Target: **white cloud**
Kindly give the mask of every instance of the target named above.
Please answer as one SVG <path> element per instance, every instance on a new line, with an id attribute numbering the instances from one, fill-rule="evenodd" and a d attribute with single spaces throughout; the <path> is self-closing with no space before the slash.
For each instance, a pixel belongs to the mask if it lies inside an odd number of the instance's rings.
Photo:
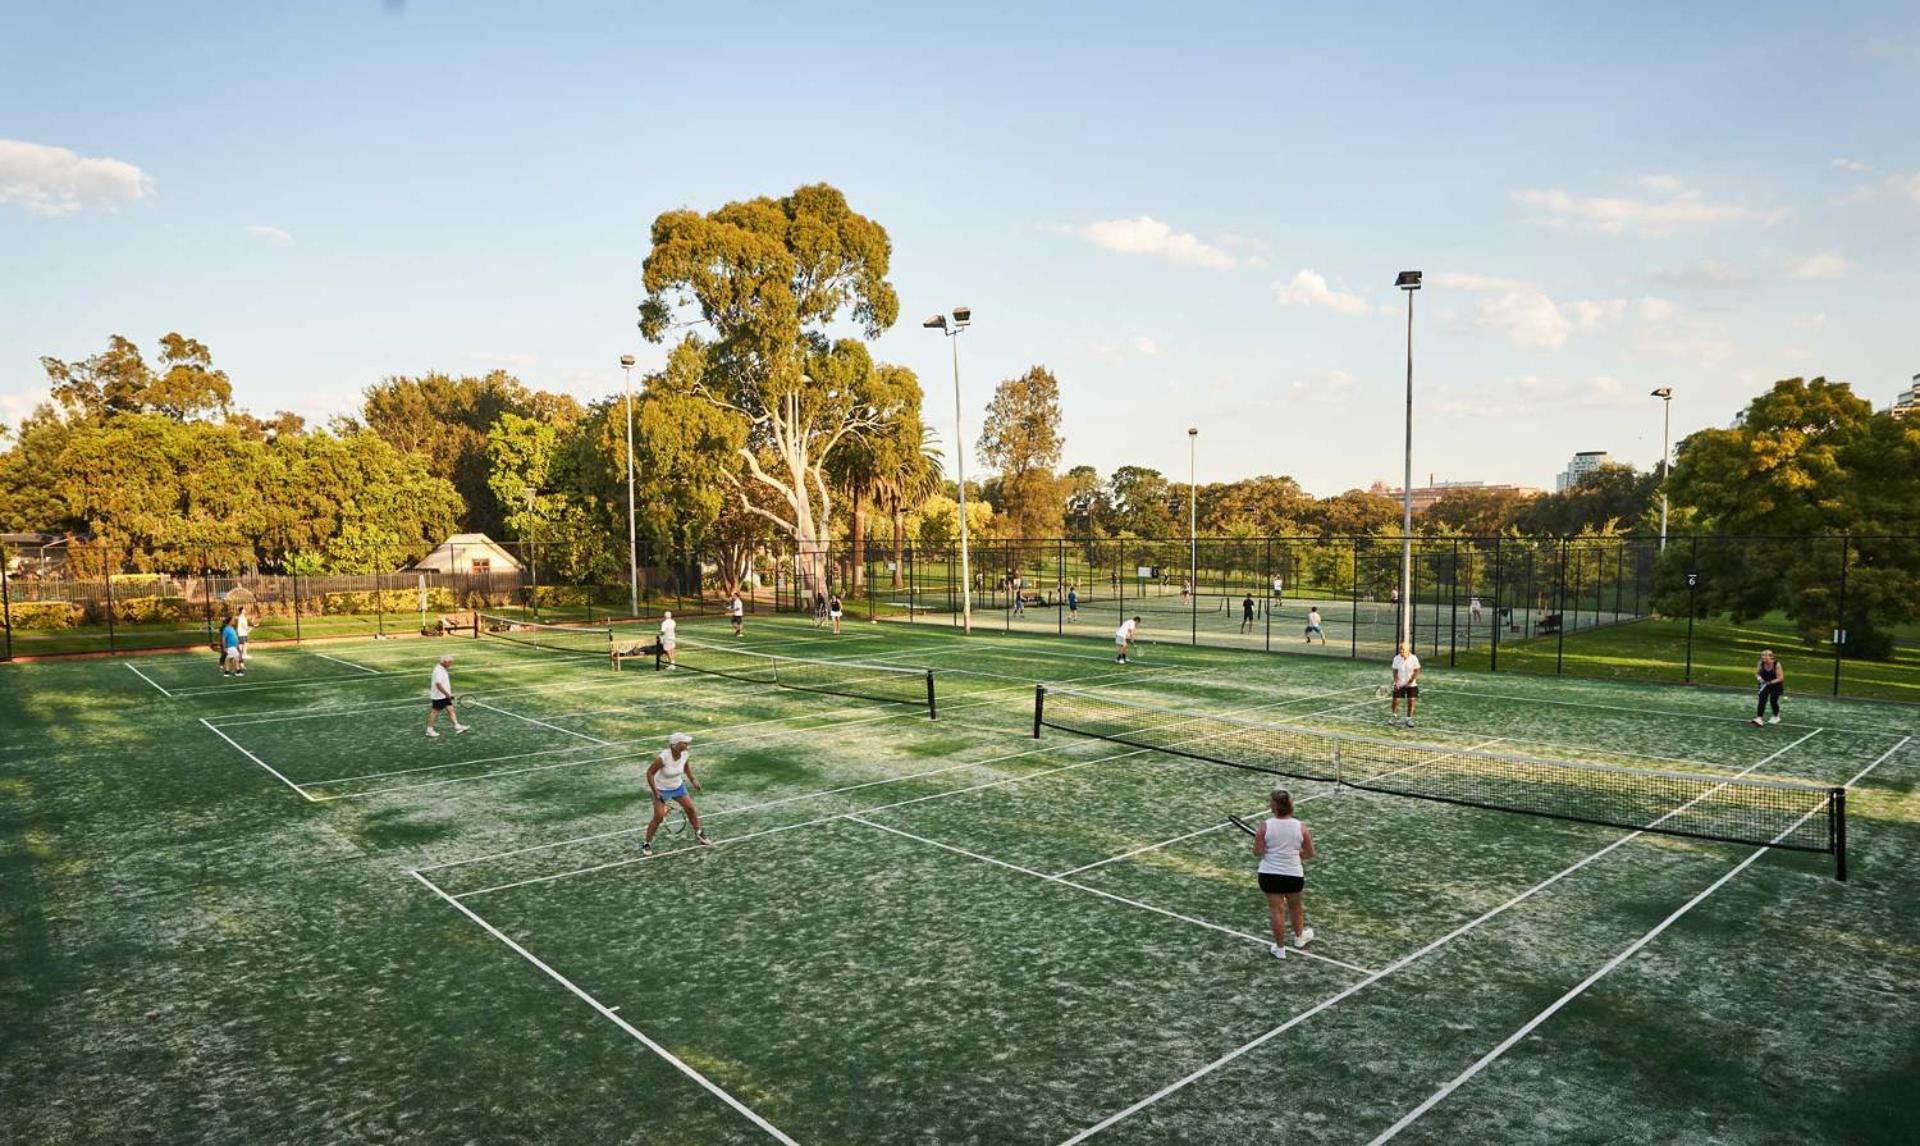
<path id="1" fill-rule="evenodd" d="M 473 362 L 499 367 L 520 368 L 530 368 L 539 364 L 539 356 L 529 353 L 507 352 L 472 352 L 466 357 Z M 600 383 L 604 384 L 604 378 L 600 378 Z"/>
<path id="2" fill-rule="evenodd" d="M 1447 273 L 1443 272 L 1426 279 L 1428 285 L 1467 291 L 1523 291 L 1535 289 L 1531 284 L 1521 280 L 1465 273 Z"/>
<path id="3" fill-rule="evenodd" d="M 1132 347 L 1138 354 L 1144 357 L 1155 357 L 1159 355 L 1160 351 L 1156 343 L 1152 339 L 1142 335 L 1136 335 L 1131 340 Z"/>
<path id="4" fill-rule="evenodd" d="M 1920 204 L 1920 172 L 1906 174 L 1890 172 L 1874 166 L 1846 158 L 1838 158 L 1831 161 L 1832 168 L 1852 174 L 1866 176 L 1868 180 L 1831 199 L 1835 205 L 1855 205 L 1872 202 L 1884 197 L 1903 198 Z"/>
<path id="5" fill-rule="evenodd" d="M 1810 280 L 1834 280 L 1843 277 L 1849 266 L 1848 261 L 1840 255 L 1829 253 L 1820 253 L 1791 261 L 1788 265 L 1788 273 L 1792 278 Z"/>
<path id="6" fill-rule="evenodd" d="M 1732 289 L 1748 286 L 1751 281 L 1750 276 L 1739 267 L 1719 260 L 1707 259 L 1693 263 L 1670 267 L 1655 267 L 1648 275 L 1649 280 L 1657 284 L 1673 287 L 1696 289 Z"/>
<path id="7" fill-rule="evenodd" d="M 1324 276 L 1310 269 L 1301 269 L 1290 281 L 1273 283 L 1274 297 L 1282 306 L 1323 306 L 1343 315 L 1364 315 L 1372 309 L 1369 303 L 1357 294 L 1331 289 Z"/>
<path id="8" fill-rule="evenodd" d="M 1237 264 L 1235 258 L 1225 250 L 1207 243 L 1190 233 L 1178 232 L 1164 222 L 1144 216 L 1138 218 L 1097 221 L 1078 228 L 1068 228 L 1069 232 L 1113 253 L 1130 256 L 1148 255 L 1174 262 L 1216 270 L 1232 270 Z"/>
<path id="9" fill-rule="evenodd" d="M 1642 344 L 1645 349 L 1689 362 L 1697 366 L 1708 367 L 1721 365 L 1732 357 L 1734 349 L 1732 342 L 1723 336 L 1708 334 L 1697 334 L 1692 336 L 1650 341 Z"/>
<path id="10" fill-rule="evenodd" d="M 1556 302 L 1532 283 L 1505 277 L 1453 272 L 1437 274 L 1428 281 L 1438 288 L 1464 291 L 1484 296 L 1474 306 L 1473 324 L 1501 333 L 1517 345 L 1551 348 L 1560 347 L 1574 332 L 1596 330 L 1619 322 L 1633 305 L 1626 299 L 1587 299 Z M 1641 300 L 1640 317 L 1654 321 L 1671 315 L 1671 305 L 1660 299 Z"/>
<path id="11" fill-rule="evenodd" d="M 1676 308 L 1670 301 L 1655 297 L 1644 297 L 1638 301 L 1638 313 L 1641 320 L 1650 323 L 1664 322 L 1673 316 Z"/>
<path id="12" fill-rule="evenodd" d="M 1500 294 L 1481 303 L 1476 320 L 1477 325 L 1499 331 L 1516 344 L 1526 346 L 1557 347 L 1563 344 L 1572 331 L 1574 325 L 1552 300 L 1543 294 L 1529 291 L 1513 291 Z"/>
<path id="13" fill-rule="evenodd" d="M 244 226 L 244 232 L 249 236 L 275 246 L 289 246 L 294 242 L 291 234 L 279 228 L 267 225 L 255 224 Z"/>
<path id="14" fill-rule="evenodd" d="M 1334 404 L 1346 402 L 1355 379 L 1349 372 L 1333 369 L 1318 372 L 1309 376 L 1294 378 L 1289 385 L 1291 399 L 1316 403 Z"/>
<path id="15" fill-rule="evenodd" d="M 92 207 L 110 207 L 122 201 L 133 201 L 153 194 L 152 179 L 136 166 L 116 159 L 82 157 L 68 149 L 0 138 L 0 203 L 16 203 L 31 213 L 50 216 L 70 214 Z"/>
<path id="16" fill-rule="evenodd" d="M 1607 234 L 1664 237 L 1683 229 L 1747 223 L 1771 225 L 1787 217 L 1787 208 L 1755 208 L 1740 204 L 1708 200 L 1700 193 L 1667 176 L 1643 177 L 1641 187 L 1655 197 L 1641 198 L 1622 196 L 1577 196 L 1560 189 L 1523 189 L 1512 193 L 1515 201 L 1541 211 L 1543 221 L 1556 224 L 1576 223 Z"/>

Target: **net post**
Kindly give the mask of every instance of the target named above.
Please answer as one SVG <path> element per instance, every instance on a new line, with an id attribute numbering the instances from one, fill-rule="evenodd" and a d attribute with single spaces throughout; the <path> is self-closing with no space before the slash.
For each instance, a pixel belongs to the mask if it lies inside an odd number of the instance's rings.
<path id="1" fill-rule="evenodd" d="M 937 719 L 937 707 L 934 672 L 933 668 L 926 668 L 925 675 L 926 695 L 929 719 Z"/>
<path id="2" fill-rule="evenodd" d="M 1041 684 L 1035 684 L 1033 738 L 1040 740 L 1043 720 L 1046 687 Z"/>
<path id="3" fill-rule="evenodd" d="M 1829 792 L 1828 809 L 1830 824 L 1830 838 L 1835 859 L 1835 879 L 1844 882 L 1847 878 L 1846 788 L 1837 786 Z"/>

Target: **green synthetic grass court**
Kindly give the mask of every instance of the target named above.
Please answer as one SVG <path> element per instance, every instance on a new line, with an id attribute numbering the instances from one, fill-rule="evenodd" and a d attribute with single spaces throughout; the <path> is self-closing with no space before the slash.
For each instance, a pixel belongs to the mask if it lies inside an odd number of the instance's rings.
<path id="1" fill-rule="evenodd" d="M 1790 695 L 1784 725 L 1754 729 L 1742 694 L 1431 669 L 1416 731 L 1384 729 L 1376 663 L 1149 644 L 1119 667 L 1107 641 L 851 622 L 837 639 L 795 619 L 751 618 L 746 648 L 935 669 L 941 712 L 761 687 L 461 639 L 345 642 L 259 650 L 246 679 L 221 680 L 210 653 L 0 666 L 0 1124 L 15 1141 L 1218 1142 L 1258 1135 L 1310 1142 L 1509 1141 L 1892 1142 L 1913 1125 L 1920 1007 L 1909 982 L 1920 950 L 1916 710 Z M 1826 857 L 1688 841 L 1294 783 L 1324 855 L 1309 868 L 1310 956 L 1273 961 L 1244 843 L 1222 817 L 1260 809 L 1268 778 L 1057 733 L 1030 736 L 1036 680 L 1205 714 L 1647 767 L 1851 784 L 1851 881 L 1835 882 Z M 644 766 L 672 729 L 692 731 L 712 849 L 679 836 L 643 860 Z M 471 733 L 422 737 L 427 670 L 450 649 Z M 701 621 L 683 635 L 725 643 L 724 626 Z"/>

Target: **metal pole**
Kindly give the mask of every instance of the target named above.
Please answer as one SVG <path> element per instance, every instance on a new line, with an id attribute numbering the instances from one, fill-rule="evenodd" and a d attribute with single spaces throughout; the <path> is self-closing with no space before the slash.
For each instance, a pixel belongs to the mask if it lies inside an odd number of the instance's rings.
<path id="1" fill-rule="evenodd" d="M 1403 531 L 1402 548 L 1400 641 L 1411 646 L 1411 614 L 1412 544 L 1411 444 L 1413 424 L 1413 290 L 1407 290 L 1406 383 L 1405 440 L 1403 491 Z"/>
<path id="2" fill-rule="evenodd" d="M 1360 572 L 1359 563 L 1359 539 L 1355 536 L 1351 540 L 1350 593 L 1351 598 L 1350 609 L 1350 659 L 1357 659 L 1358 604 Z"/>
<path id="3" fill-rule="evenodd" d="M 1846 630 L 1846 586 L 1850 546 L 1848 536 L 1844 531 L 1841 538 L 1841 553 L 1837 611 L 1835 618 L 1834 664 L 1833 669 L 1833 696 L 1840 696 L 1842 664 L 1842 648 L 1848 637 Z"/>
<path id="4" fill-rule="evenodd" d="M 1568 541 L 1563 537 L 1556 581 L 1556 613 L 1558 617 L 1556 651 L 1556 674 L 1563 672 L 1564 652 L 1564 640 L 1567 628 L 1566 609 L 1566 568 L 1568 553 Z"/>
<path id="5" fill-rule="evenodd" d="M 963 428 L 960 378 L 958 361 L 957 340 L 960 330 L 956 329 L 948 334 L 952 347 L 955 407 L 955 447 L 959 485 L 958 494 L 959 533 L 961 550 L 962 596 L 962 626 L 965 633 L 971 633 L 971 586 L 965 467 L 964 461 L 966 449 Z"/>
<path id="6" fill-rule="evenodd" d="M 1263 587 L 1265 628 L 1264 645 L 1265 651 L 1271 652 L 1271 638 L 1272 618 L 1275 602 L 1272 593 L 1274 570 L 1272 555 L 1273 546 L 1271 536 L 1265 540 L 1265 570 Z"/>
<path id="7" fill-rule="evenodd" d="M 0 634 L 4 634 L 4 649 L 0 651 L 0 660 L 11 660 L 13 655 L 12 648 L 12 634 L 13 628 L 10 605 L 10 583 L 7 570 L 8 558 L 5 548 L 0 546 Z"/>
<path id="8" fill-rule="evenodd" d="M 117 652 L 117 638 L 112 580 L 114 565 L 111 547 L 107 546 L 103 548 L 105 588 L 107 603 L 107 615 L 109 646 L 109 653 Z"/>
<path id="9" fill-rule="evenodd" d="M 1195 463 L 1198 429 L 1190 427 L 1188 431 L 1190 449 L 1189 488 L 1190 573 L 1188 578 L 1190 613 L 1190 644 L 1197 645 L 1197 603 L 1199 592 L 1197 573 L 1197 488 L 1195 484 Z"/>
<path id="10" fill-rule="evenodd" d="M 1064 595 L 1072 583 L 1067 567 L 1065 553 L 1065 538 L 1057 538 L 1057 563 L 1058 581 L 1056 590 L 1059 595 L 1055 602 L 1057 636 L 1064 633 L 1064 624 L 1065 608 Z"/>
<path id="11" fill-rule="evenodd" d="M 635 457 L 633 441 L 633 397 L 631 383 L 631 365 L 622 362 L 625 381 L 625 421 L 627 508 L 629 531 L 629 594 L 630 616 L 638 617 L 637 542 L 637 529 L 635 509 Z"/>
<path id="12" fill-rule="evenodd" d="M 1456 537 L 1453 541 L 1452 564 L 1450 568 L 1448 601 L 1449 607 L 1449 667 L 1457 666 L 1458 632 L 1458 614 L 1459 542 Z M 1472 633 L 1469 629 L 1469 641 Z"/>
<path id="13" fill-rule="evenodd" d="M 1696 611 L 1695 602 L 1697 575 L 1698 532 L 1692 534 L 1689 566 L 1686 575 L 1688 591 L 1688 620 L 1685 647 L 1685 665 L 1683 682 L 1691 684 L 1691 667 L 1692 663 L 1694 620 Z"/>
<path id="14" fill-rule="evenodd" d="M 1493 580 L 1490 658 L 1490 672 L 1497 673 L 1498 652 L 1501 635 L 1500 610 L 1500 596 L 1504 570 L 1500 535 L 1496 535 Z"/>
<path id="15" fill-rule="evenodd" d="M 1668 531 L 1668 502 L 1667 485 L 1670 468 L 1669 451 L 1671 394 L 1663 399 L 1663 445 L 1661 475 L 1661 523 L 1660 527 L 1661 551 L 1666 549 Z"/>

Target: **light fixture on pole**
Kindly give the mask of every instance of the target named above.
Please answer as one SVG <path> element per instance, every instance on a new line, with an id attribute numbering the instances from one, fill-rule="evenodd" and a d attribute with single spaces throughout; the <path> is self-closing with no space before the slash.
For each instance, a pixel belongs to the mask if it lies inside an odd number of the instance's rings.
<path id="1" fill-rule="evenodd" d="M 1413 295 L 1421 288 L 1422 272 L 1414 270 L 1399 272 L 1395 286 L 1406 292 L 1407 302 L 1405 447 L 1404 452 L 1403 501 L 1403 534 L 1399 613 L 1399 642 L 1411 645 L 1412 559 L 1412 536 L 1411 446 L 1413 422 Z"/>
<path id="2" fill-rule="evenodd" d="M 965 446 L 961 415 L 961 397 L 957 345 L 957 338 L 971 323 L 970 307 L 960 306 L 953 309 L 951 324 L 945 314 L 936 314 L 923 322 L 925 328 L 939 330 L 952 341 L 955 406 L 955 449 L 958 471 L 958 511 L 962 574 L 962 626 L 964 632 L 971 632 L 971 587 L 965 468 L 964 464 Z"/>
<path id="3" fill-rule="evenodd" d="M 636 361 L 633 355 L 621 355 L 620 361 L 625 377 L 625 424 L 627 495 L 627 515 L 629 530 L 629 568 L 630 616 L 638 618 L 637 537 L 635 510 L 635 493 L 633 430 L 633 399 L 631 381 L 631 371 Z"/>
<path id="4" fill-rule="evenodd" d="M 1651 391 L 1650 395 L 1663 400 L 1663 432 L 1661 468 L 1659 485 L 1661 497 L 1660 548 L 1663 553 L 1667 545 L 1668 527 L 1668 502 L 1667 485 L 1669 470 L 1670 413 L 1672 394 L 1671 387 L 1662 387 Z"/>
<path id="5" fill-rule="evenodd" d="M 1198 594 L 1197 571 L 1197 493 L 1195 461 L 1198 431 L 1197 427 L 1189 427 L 1187 431 L 1189 442 L 1189 497 L 1190 571 L 1188 581 L 1190 612 L 1191 640 L 1197 644 L 1197 604 Z"/>

